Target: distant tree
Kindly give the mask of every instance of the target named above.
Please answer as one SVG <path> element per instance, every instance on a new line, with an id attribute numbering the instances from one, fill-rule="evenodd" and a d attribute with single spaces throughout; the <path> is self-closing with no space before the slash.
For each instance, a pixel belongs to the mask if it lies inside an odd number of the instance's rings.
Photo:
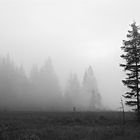
<path id="1" fill-rule="evenodd" d="M 131 106 L 136 106 L 136 110 L 138 115 L 137 114 L 139 121 L 140 119 L 140 100 L 139 96 L 140 86 L 139 88 L 140 80 L 140 74 L 139 76 L 140 68 L 140 33 L 138 32 L 140 28 L 136 24 L 136 22 L 135 22 L 131 24 L 131 26 L 132 30 L 128 30 L 128 32 L 127 36 L 128 40 L 123 40 L 123 46 L 120 48 L 125 52 L 120 56 L 125 60 L 125 64 L 120 64 L 121 68 L 122 66 L 126 72 L 127 78 L 126 76 L 125 80 L 122 80 L 123 84 L 129 88 L 130 90 L 124 94 L 124 96 L 126 99 L 126 105 Z"/>
<path id="2" fill-rule="evenodd" d="M 101 108 L 101 97 L 99 93 L 96 80 L 94 74 L 93 70 L 91 66 L 89 66 L 87 70 L 85 72 L 83 80 L 83 87 L 84 97 L 85 101 L 89 107 L 90 110 L 95 110 Z"/>
<path id="3" fill-rule="evenodd" d="M 59 83 L 58 78 L 56 74 L 52 64 L 51 59 L 48 59 L 40 69 L 37 68 L 37 66 L 32 67 L 32 69 L 30 75 L 31 89 L 33 93 L 32 94 L 33 98 L 39 106 L 43 109 L 48 110 L 54 109 L 58 109 L 62 108 L 60 107 L 62 103 L 62 96 L 61 89 Z"/>
<path id="4" fill-rule="evenodd" d="M 21 109 L 24 105 L 25 107 L 26 101 L 24 97 L 27 95 L 28 80 L 24 71 L 23 67 L 17 67 L 11 59 L 9 55 L 6 57 L 0 57 L 0 109 L 4 108 L 7 109 L 7 108 L 12 109 Z"/>
<path id="5" fill-rule="evenodd" d="M 71 74 L 68 80 L 66 87 L 65 95 L 66 103 L 70 109 L 71 110 L 75 108 L 75 109 L 80 107 L 81 101 L 81 90 L 80 83 L 76 74 Z"/>

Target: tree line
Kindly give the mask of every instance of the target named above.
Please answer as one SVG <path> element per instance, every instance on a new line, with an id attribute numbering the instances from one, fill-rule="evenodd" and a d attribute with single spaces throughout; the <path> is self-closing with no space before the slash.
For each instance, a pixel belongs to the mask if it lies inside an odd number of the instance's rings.
<path id="1" fill-rule="evenodd" d="M 9 56 L 6 57 L 0 57 L 0 110 L 47 110 L 51 111 L 62 110 L 72 110 L 72 108 L 74 108 L 78 110 L 94 110 L 101 109 L 101 97 L 98 90 L 96 81 L 94 75 L 93 70 L 91 66 L 87 69 L 85 71 L 82 82 L 80 82 L 76 74 L 71 74 L 68 80 L 65 88 L 63 90 L 59 83 L 59 80 L 55 72 L 53 67 L 52 62 L 49 58 L 40 69 L 36 66 L 32 66 L 29 76 L 27 76 L 25 71 L 23 67 L 22 66 L 18 66 L 13 62 Z"/>

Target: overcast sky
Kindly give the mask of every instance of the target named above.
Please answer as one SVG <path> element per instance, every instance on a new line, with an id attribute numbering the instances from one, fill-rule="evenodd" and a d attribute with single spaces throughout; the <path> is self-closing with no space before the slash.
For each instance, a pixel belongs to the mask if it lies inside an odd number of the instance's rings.
<path id="1" fill-rule="evenodd" d="M 120 97 L 123 93 L 125 89 L 122 84 L 121 81 L 124 75 L 121 68 L 118 66 L 121 60 L 120 56 L 121 52 L 120 48 L 122 44 L 122 40 L 126 38 L 127 31 L 130 27 L 128 26 L 135 20 L 140 25 L 140 7 L 139 9 L 140 1 L 138 0 L 68 0 L 0 0 L 0 55 L 4 57 L 8 52 L 17 64 L 22 64 L 28 72 L 32 64 L 42 65 L 45 60 L 50 56 L 61 83 L 63 85 L 71 72 L 77 73 L 80 79 L 82 79 L 85 68 L 91 65 L 93 68 L 98 84 L 99 90 L 103 98 L 104 104 L 112 108 L 117 109 L 120 105 Z"/>

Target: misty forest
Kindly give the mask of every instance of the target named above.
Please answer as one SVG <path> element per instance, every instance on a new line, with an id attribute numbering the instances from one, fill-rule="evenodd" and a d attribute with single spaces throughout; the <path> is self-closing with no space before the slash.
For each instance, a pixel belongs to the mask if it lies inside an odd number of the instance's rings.
<path id="1" fill-rule="evenodd" d="M 139 125 L 140 121 L 139 92 L 139 71 L 140 56 L 139 58 L 140 50 L 140 40 L 139 25 L 138 27 L 135 21 L 130 25 L 132 30 L 128 30 L 127 39 L 129 40 L 123 40 L 122 52 L 121 56 L 125 61 L 119 66 L 123 67 L 127 77 L 122 82 L 129 90 L 122 95 L 120 102 L 121 106 L 120 111 L 111 110 L 104 107 L 97 83 L 92 66 L 87 67 L 84 71 L 82 80 L 79 80 L 77 73 L 70 73 L 63 88 L 60 83 L 51 59 L 47 59 L 42 66 L 33 65 L 29 73 L 27 73 L 22 65 L 17 66 L 9 55 L 0 58 L 0 140 L 47 140 L 45 139 L 54 140 L 122 140 L 132 140 L 130 139 L 138 140 L 140 129 Z M 125 98 L 125 104 L 132 107 L 132 112 L 125 110 L 124 100 Z"/>
<path id="2" fill-rule="evenodd" d="M 11 110 L 22 110 L 27 111 L 31 110 L 54 111 L 66 111 L 71 110 L 71 112 L 74 108 L 78 111 L 86 111 L 90 110 L 90 111 L 102 109 L 101 104 L 101 97 L 97 87 L 96 79 L 95 79 L 93 70 L 91 66 L 88 67 L 85 71 L 82 82 L 80 81 L 79 80 L 76 74 L 70 74 L 69 78 L 64 89 L 62 89 L 59 83 L 59 80 L 54 70 L 53 65 L 51 59 L 48 59 L 41 68 L 38 68 L 38 67 L 34 65 L 31 70 L 29 75 L 27 76 L 23 67 L 21 66 L 17 67 L 7 54 L 7 57 L 0 58 L 0 107 L 1 111 L 4 110 L 10 111 Z"/>
<path id="3" fill-rule="evenodd" d="M 0 140 L 140 140 L 140 0 L 48 0 L 0 0 Z"/>

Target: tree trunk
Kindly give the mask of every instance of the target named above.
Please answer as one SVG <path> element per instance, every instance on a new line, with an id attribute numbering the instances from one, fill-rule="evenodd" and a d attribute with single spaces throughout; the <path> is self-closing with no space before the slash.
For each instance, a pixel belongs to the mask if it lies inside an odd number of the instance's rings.
<path id="1" fill-rule="evenodd" d="M 140 123 L 140 112 L 139 99 L 139 85 L 138 72 L 137 59 L 136 61 L 136 78 L 137 82 L 136 85 L 137 99 L 137 119 Z M 136 51 L 136 53 L 137 53 L 137 52 Z M 137 57 L 136 56 L 136 58 L 137 58 Z"/>

